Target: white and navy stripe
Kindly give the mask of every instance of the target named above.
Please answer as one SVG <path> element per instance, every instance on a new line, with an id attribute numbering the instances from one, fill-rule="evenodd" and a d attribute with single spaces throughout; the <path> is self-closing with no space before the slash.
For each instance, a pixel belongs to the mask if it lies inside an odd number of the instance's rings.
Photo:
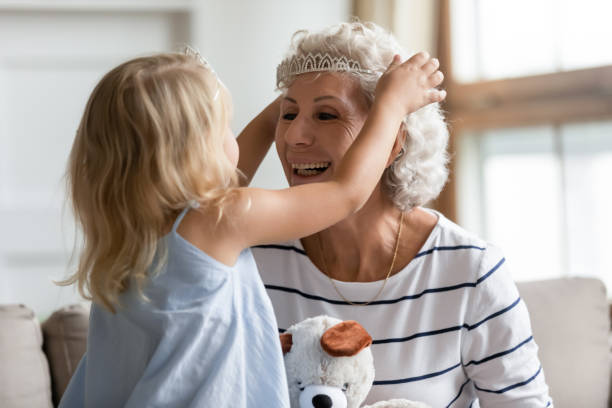
<path id="1" fill-rule="evenodd" d="M 299 241 L 278 245 L 267 245 L 252 249 L 268 293 L 273 303 L 280 331 L 308 317 L 324 314 L 345 320 L 350 319 L 359 321 L 373 337 L 372 349 L 376 368 L 376 378 L 366 403 L 395 398 L 406 398 L 425 402 L 434 407 L 485 407 L 508 406 L 509 400 L 522 407 L 541 407 L 552 406 L 537 353 L 537 346 L 532 335 L 527 311 L 507 271 L 506 260 L 496 248 L 469 234 L 436 212 L 439 221 L 422 249 L 404 269 L 390 277 L 381 298 L 365 306 L 354 306 L 339 298 L 328 278 L 311 263 Z M 334 281 L 342 294 L 351 301 L 365 303 L 379 289 L 382 282 L 359 283 Z"/>

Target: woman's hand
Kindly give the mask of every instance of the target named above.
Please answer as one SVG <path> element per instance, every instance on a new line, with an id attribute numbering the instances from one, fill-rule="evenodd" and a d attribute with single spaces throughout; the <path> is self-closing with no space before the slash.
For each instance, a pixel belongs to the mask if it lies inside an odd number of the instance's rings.
<path id="1" fill-rule="evenodd" d="M 406 61 L 401 63 L 399 55 L 395 55 L 391 63 L 379 80 L 376 87 L 374 104 L 380 104 L 386 109 L 399 109 L 398 114 L 404 116 L 415 111 L 428 104 L 442 101 L 446 96 L 446 91 L 435 89 L 444 79 L 442 72 L 438 70 L 440 62 L 435 58 L 431 58 L 427 52 L 419 52 Z"/>

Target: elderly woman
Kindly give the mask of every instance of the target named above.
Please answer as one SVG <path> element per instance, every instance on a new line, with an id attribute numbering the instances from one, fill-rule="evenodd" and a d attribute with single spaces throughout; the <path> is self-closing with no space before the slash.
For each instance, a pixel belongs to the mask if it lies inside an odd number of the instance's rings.
<path id="1" fill-rule="evenodd" d="M 457 226 L 438 212 L 421 207 L 439 194 L 447 178 L 447 127 L 436 103 L 420 109 L 406 117 L 388 161 L 388 167 L 368 202 L 359 212 L 326 230 L 298 241 L 256 248 L 253 252 L 275 310 L 280 331 L 303 319 L 322 314 L 359 321 L 373 337 L 372 349 L 376 371 L 374 384 L 366 402 L 402 398 L 423 401 L 435 407 L 544 407 L 552 405 L 530 326 L 528 313 L 507 270 L 505 258 L 498 249 Z M 242 137 L 241 148 L 256 149 L 264 156 L 274 128 L 276 147 L 288 181 L 291 186 L 329 179 L 366 119 L 377 81 L 395 54 L 404 54 L 395 39 L 379 27 L 355 22 L 340 24 L 319 32 L 298 31 L 294 36 L 288 56 L 277 68 L 277 84 L 282 93 L 279 101 L 270 105 L 245 130 L 245 134 L 258 132 L 262 136 L 255 142 Z M 254 168 L 242 168 L 249 179 Z"/>

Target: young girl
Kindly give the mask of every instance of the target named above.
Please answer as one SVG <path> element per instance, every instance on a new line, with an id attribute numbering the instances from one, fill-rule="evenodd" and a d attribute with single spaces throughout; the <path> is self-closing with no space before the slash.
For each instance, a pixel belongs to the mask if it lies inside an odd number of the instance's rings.
<path id="1" fill-rule="evenodd" d="M 193 55 L 164 54 L 127 61 L 105 75 L 90 96 L 71 151 L 68 178 L 73 208 L 84 234 L 84 246 L 76 273 L 66 283 L 77 283 L 81 294 L 93 300 L 87 350 L 60 403 L 60 407 L 261 407 L 288 407 L 287 387 L 273 312 L 248 247 L 307 236 L 333 224 L 360 208 L 373 190 L 387 164 L 403 116 L 427 104 L 444 99 L 444 92 L 432 89 L 443 80 L 436 61 L 420 53 L 401 65 L 397 55 L 379 82 L 373 107 L 361 132 L 330 180 L 276 191 L 239 187 L 238 147 L 229 127 L 230 95 L 207 64 Z M 267 147 L 255 122 L 241 134 L 241 145 L 248 148 L 240 162 L 249 180 Z M 278 101 L 266 109 L 267 115 L 278 115 Z"/>

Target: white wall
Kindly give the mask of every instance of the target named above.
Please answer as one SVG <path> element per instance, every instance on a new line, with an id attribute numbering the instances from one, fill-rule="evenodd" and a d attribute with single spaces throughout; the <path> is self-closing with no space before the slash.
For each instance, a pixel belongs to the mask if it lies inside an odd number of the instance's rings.
<path id="1" fill-rule="evenodd" d="M 123 60 L 141 54 L 171 49 L 179 42 L 185 42 L 188 10 L 184 5 L 168 8 L 165 4 L 144 8 L 144 1 L 139 8 L 132 4 L 116 2 L 112 5 L 98 1 L 80 1 L 64 2 L 50 0 L 38 2 L 0 2 L 0 303 L 24 303 L 31 307 L 43 318 L 60 305 L 80 300 L 73 287 L 58 287 L 52 282 L 66 277 L 74 238 L 74 225 L 69 211 L 65 211 L 65 193 L 63 176 L 69 151 L 86 101 L 93 87 L 104 73 Z"/>
<path id="2" fill-rule="evenodd" d="M 275 96 L 274 87 L 275 68 L 289 43 L 290 36 L 298 28 L 317 28 L 348 19 L 351 8 L 350 0 L 94 0 L 0 0 L 0 303 L 23 303 L 31 306 L 42 319 L 59 307 L 80 299 L 72 288 L 59 288 L 51 282 L 66 276 L 73 239 L 73 225 L 68 211 L 63 219 L 64 193 L 62 177 L 71 143 L 88 94 L 101 75 L 121 60 L 141 54 L 174 50 L 186 42 L 197 46 L 209 60 L 233 95 L 235 108 L 233 127 L 236 134 Z M 286 185 L 281 168 L 272 150 L 253 184 L 261 187 L 280 188 Z"/>

